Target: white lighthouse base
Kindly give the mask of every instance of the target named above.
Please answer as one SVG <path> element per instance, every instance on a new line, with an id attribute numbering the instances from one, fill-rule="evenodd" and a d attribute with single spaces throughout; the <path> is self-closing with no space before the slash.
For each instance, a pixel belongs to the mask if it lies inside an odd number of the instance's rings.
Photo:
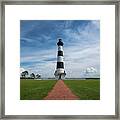
<path id="1" fill-rule="evenodd" d="M 54 74 L 55 76 L 58 80 L 63 79 L 64 79 L 66 74 L 64 69 L 60 68 L 58 68 L 55 72 Z"/>

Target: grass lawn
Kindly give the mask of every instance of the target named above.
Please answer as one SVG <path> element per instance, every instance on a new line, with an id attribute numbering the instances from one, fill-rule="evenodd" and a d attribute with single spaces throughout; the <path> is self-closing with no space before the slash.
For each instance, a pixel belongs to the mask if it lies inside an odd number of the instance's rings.
<path id="1" fill-rule="evenodd" d="M 64 81 L 66 85 L 70 88 L 73 93 L 79 97 L 80 97 L 81 100 L 99 100 L 100 98 L 100 80 L 66 80 Z"/>
<path id="2" fill-rule="evenodd" d="M 56 82 L 56 80 L 20 80 L 20 99 L 23 100 L 40 100 L 44 98 L 46 95 L 47 97 L 48 92 L 52 89 Z"/>

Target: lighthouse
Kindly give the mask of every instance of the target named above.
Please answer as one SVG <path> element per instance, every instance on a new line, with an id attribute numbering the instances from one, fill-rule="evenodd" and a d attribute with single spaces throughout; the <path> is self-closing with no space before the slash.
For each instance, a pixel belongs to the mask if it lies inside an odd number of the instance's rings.
<path id="1" fill-rule="evenodd" d="M 64 55 L 63 49 L 63 45 L 64 45 L 62 41 L 62 39 L 57 39 L 59 40 L 57 44 L 58 48 L 57 60 L 57 64 L 56 69 L 54 74 L 57 79 L 60 80 L 64 78 L 66 74 L 64 68 L 64 59 L 63 55 Z"/>

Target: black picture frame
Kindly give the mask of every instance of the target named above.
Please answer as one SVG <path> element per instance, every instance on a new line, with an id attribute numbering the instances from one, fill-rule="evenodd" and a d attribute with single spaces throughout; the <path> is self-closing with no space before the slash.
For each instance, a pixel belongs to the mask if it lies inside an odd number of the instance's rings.
<path id="1" fill-rule="evenodd" d="M 120 23 L 119 25 L 120 9 L 120 4 L 118 0 L 102 0 L 96 1 L 98 0 L 93 1 L 89 0 L 91 1 L 83 0 L 85 1 L 80 0 L 76 1 L 72 0 L 59 1 L 55 0 L 54 1 L 50 0 L 46 1 L 1 1 L 1 22 L 1 42 L 0 40 L 1 46 L 1 52 L 0 59 L 1 57 L 0 64 L 1 62 L 0 67 L 1 70 L 0 75 L 0 87 L 1 85 L 0 94 L 0 118 L 3 119 L 112 119 L 120 119 L 119 115 L 120 113 L 119 108 L 120 110 L 119 102 L 120 98 L 119 97 L 119 56 L 119 49 L 120 51 L 119 44 L 119 31 Z M 115 68 L 115 115 L 5 115 L 5 5 L 115 5 L 115 63 L 116 61 Z"/>

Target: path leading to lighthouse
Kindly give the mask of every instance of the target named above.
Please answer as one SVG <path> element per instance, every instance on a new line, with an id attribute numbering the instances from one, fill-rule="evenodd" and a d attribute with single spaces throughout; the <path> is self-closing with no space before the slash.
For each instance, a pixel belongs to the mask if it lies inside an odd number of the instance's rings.
<path id="1" fill-rule="evenodd" d="M 75 95 L 74 95 L 70 89 L 66 86 L 63 80 L 58 80 L 54 87 L 53 88 L 44 99 L 45 100 L 78 100 L 79 98 Z"/>

